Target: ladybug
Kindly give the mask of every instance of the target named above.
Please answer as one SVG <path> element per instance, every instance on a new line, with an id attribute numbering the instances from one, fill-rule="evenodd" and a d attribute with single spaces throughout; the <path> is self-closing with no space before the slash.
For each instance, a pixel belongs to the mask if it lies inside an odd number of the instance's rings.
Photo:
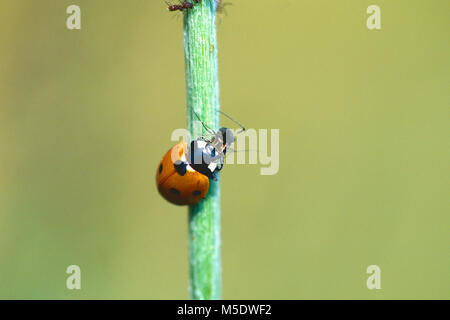
<path id="1" fill-rule="evenodd" d="M 186 142 L 179 142 L 165 154 L 158 167 L 156 175 L 156 181 L 159 193 L 168 201 L 177 205 L 192 205 L 197 203 L 206 196 L 209 189 L 209 178 L 205 175 L 192 168 L 186 160 L 186 156 L 187 147 Z"/>
<path id="2" fill-rule="evenodd" d="M 217 180 L 217 174 L 223 167 L 225 154 L 227 150 L 234 141 L 234 135 L 230 129 L 223 127 L 215 132 L 202 122 L 203 127 L 214 136 L 210 139 L 202 137 L 191 141 L 189 145 L 185 142 L 180 142 L 170 149 L 163 157 L 159 164 L 156 174 L 156 182 L 159 192 L 165 199 L 174 204 L 179 205 L 193 205 L 197 203 L 205 197 L 209 189 L 210 179 Z M 195 112 L 193 113 L 199 118 Z M 244 131 L 245 128 L 241 126 Z"/>

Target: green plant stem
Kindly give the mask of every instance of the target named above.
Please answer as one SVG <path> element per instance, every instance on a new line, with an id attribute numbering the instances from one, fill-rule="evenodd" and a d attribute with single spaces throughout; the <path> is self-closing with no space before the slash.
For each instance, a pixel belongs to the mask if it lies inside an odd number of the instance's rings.
<path id="1" fill-rule="evenodd" d="M 212 128 L 218 128 L 219 122 L 219 94 L 215 16 L 216 12 L 215 0 L 203 0 L 192 9 L 184 12 L 184 39 L 186 74 L 187 100 L 187 125 L 193 139 L 205 134 L 204 130 L 192 111 L 195 111 L 206 125 Z M 220 196 L 219 181 L 210 181 L 210 187 L 207 196 L 200 203 L 189 208 L 189 250 L 190 272 L 190 293 L 191 299 L 221 299 L 221 266 L 220 243 Z"/>

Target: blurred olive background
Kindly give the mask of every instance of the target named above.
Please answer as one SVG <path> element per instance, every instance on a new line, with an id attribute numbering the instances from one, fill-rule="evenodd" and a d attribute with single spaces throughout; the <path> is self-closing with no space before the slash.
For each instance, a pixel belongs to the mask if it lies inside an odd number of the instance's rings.
<path id="1" fill-rule="evenodd" d="M 448 170 L 449 44 L 449 9 L 447 0 L 246 1 L 236 0 L 218 20 L 219 61 L 222 109 L 250 128 L 280 129 L 280 169 L 277 175 L 261 176 L 259 165 L 227 165 L 222 174 L 222 218 L 223 298 L 232 299 L 339 299 L 450 298 Z M 0 298 L 59 299 L 188 299 L 187 209 L 166 203 L 156 191 L 154 176 L 158 161 L 171 145 L 170 135 L 174 129 L 185 127 L 185 89 L 181 15 L 167 12 L 164 1 L 146 0 L 118 1 L 2 0 L 0 10 Z M 82 30 L 69 31 L 66 27 L 66 7 L 72 3 L 82 7 Z M 73 263 L 82 267 L 82 290 L 66 290 L 66 268 Z M 366 26 L 366 8 L 373 3 L 381 7 L 382 31 L 369 31 Z M 381 266 L 381 290 L 366 289 L 366 267 L 372 264 Z"/>

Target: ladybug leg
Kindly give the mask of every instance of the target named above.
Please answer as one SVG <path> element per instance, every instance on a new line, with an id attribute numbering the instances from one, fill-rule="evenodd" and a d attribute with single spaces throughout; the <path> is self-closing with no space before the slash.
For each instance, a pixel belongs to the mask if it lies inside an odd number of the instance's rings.
<path id="1" fill-rule="evenodd" d="M 219 171 L 222 170 L 222 169 L 224 165 L 223 158 L 221 158 L 220 161 L 217 166 L 215 170 L 215 171 Z"/>

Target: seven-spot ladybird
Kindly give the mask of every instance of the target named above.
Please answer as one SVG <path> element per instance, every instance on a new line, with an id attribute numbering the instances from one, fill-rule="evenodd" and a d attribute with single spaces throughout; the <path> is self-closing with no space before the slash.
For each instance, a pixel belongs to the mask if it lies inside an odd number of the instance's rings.
<path id="1" fill-rule="evenodd" d="M 156 175 L 156 180 L 159 193 L 167 200 L 172 203 L 179 205 L 190 205 L 195 204 L 205 197 L 209 189 L 209 181 L 208 177 L 195 170 L 187 163 L 185 154 L 186 152 L 186 142 L 179 142 L 165 154 L 158 167 Z"/>
<path id="2" fill-rule="evenodd" d="M 209 179 L 217 180 L 216 174 L 223 168 L 225 154 L 230 145 L 234 142 L 234 136 L 231 130 L 223 127 L 216 132 L 211 129 L 201 122 L 205 129 L 214 136 L 210 140 L 202 137 L 190 142 L 188 147 L 185 141 L 177 144 L 166 153 L 158 166 L 156 176 L 156 181 L 159 193 L 167 200 L 172 203 L 179 205 L 192 205 L 197 203 L 205 197 L 209 189 Z M 221 112 L 223 114 L 237 123 L 234 119 Z M 241 126 L 242 130 L 246 129 Z M 199 118 L 195 112 L 193 113 Z"/>

